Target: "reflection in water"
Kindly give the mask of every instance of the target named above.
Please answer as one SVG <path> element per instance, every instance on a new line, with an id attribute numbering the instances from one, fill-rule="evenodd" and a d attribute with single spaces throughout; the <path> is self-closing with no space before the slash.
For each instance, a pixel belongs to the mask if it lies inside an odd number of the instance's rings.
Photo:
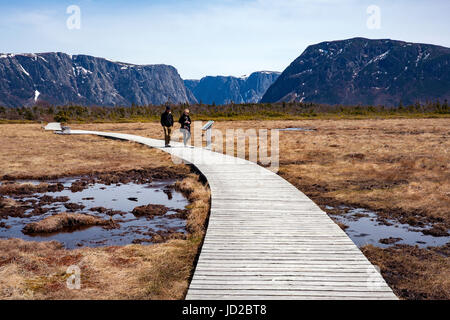
<path id="1" fill-rule="evenodd" d="M 339 209 L 349 209 L 344 215 L 329 215 L 336 221 L 349 226 L 345 231 L 355 244 L 359 247 L 369 244 L 380 247 L 389 247 L 393 243 L 398 244 L 418 245 L 419 247 L 438 246 L 444 245 L 450 241 L 450 237 L 436 237 L 429 235 L 425 235 L 421 232 L 425 228 L 414 228 L 407 224 L 402 224 L 392 220 L 387 220 L 391 225 L 385 225 L 378 222 L 376 213 L 372 211 L 360 208 L 354 208 L 342 207 Z M 391 243 L 380 243 L 380 239 L 387 239 L 393 238 Z M 326 205 L 325 209 L 330 210 L 335 208 Z M 384 242 L 390 242 L 385 240 Z"/>
<path id="2" fill-rule="evenodd" d="M 168 199 L 168 200 L 172 200 L 173 196 L 172 191 L 171 189 L 164 189 L 163 192 L 167 195 Z"/>
<path id="3" fill-rule="evenodd" d="M 78 192 L 72 192 L 69 188 L 76 179 L 65 178 L 57 181 L 62 183 L 66 189 L 60 192 L 48 192 L 44 194 L 34 194 L 20 199 L 35 201 L 45 195 L 55 197 L 67 196 L 70 200 L 66 202 L 56 202 L 42 205 L 42 208 L 50 209 L 47 213 L 36 216 L 16 217 L 9 217 L 2 220 L 9 228 L 0 228 L 0 238 L 20 238 L 31 241 L 47 241 L 56 240 L 64 244 L 66 248 L 71 249 L 83 245 L 92 247 L 114 245 L 125 245 L 142 238 L 149 238 L 150 233 L 161 231 L 168 231 L 185 233 L 186 221 L 176 216 L 174 210 L 183 209 L 189 204 L 182 194 L 172 189 L 173 181 L 156 181 L 149 184 L 137 184 L 133 183 L 112 185 L 92 184 L 86 189 Z M 117 211 L 112 217 L 121 227 L 117 229 L 107 230 L 99 226 L 88 227 L 72 232 L 65 232 L 49 234 L 41 234 L 32 236 L 23 234 L 22 229 L 26 224 L 37 221 L 54 214 L 68 211 L 67 207 L 69 203 L 84 206 L 74 212 L 85 213 L 109 220 L 110 216 L 105 212 L 90 211 L 91 208 L 104 208 Z M 164 216 L 156 216 L 151 219 L 144 217 L 135 217 L 131 212 L 135 207 L 149 204 L 163 205 L 171 209 Z M 33 209 L 28 209 L 25 214 L 30 214 Z M 35 184 L 42 182 L 26 181 Z"/>

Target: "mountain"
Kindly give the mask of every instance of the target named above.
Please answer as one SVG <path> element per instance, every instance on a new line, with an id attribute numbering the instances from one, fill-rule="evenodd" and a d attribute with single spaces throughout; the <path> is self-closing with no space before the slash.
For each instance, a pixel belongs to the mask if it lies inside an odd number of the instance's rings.
<path id="1" fill-rule="evenodd" d="M 361 38 L 356 38 L 342 41 L 324 42 L 310 46 L 286 69 L 264 95 L 261 102 L 300 101 L 330 104 L 360 105 L 379 105 L 394 106 L 400 103 L 407 104 L 448 99 L 450 98 L 450 48 L 431 45 L 389 40 L 372 40 Z"/>
<path id="2" fill-rule="evenodd" d="M 193 94 L 198 101 L 207 104 L 212 104 L 223 105 L 231 102 L 238 103 L 258 103 L 270 85 L 277 79 L 280 74 L 279 72 L 263 71 L 253 73 L 249 76 L 240 78 L 229 76 L 209 76 L 205 77 L 200 80 L 184 80 L 186 86 Z"/>
<path id="3" fill-rule="evenodd" d="M 39 54 L 0 54 L 0 105 L 11 107 L 27 106 L 35 104 L 39 100 L 45 101 L 57 105 L 71 104 L 109 106 L 119 105 L 128 106 L 132 104 L 143 105 L 153 104 L 158 105 L 163 104 L 169 101 L 173 103 L 196 102 L 191 93 L 186 90 L 183 81 L 174 67 L 165 65 L 136 65 L 111 61 L 86 55 L 69 55 L 62 53 L 43 53 Z"/>

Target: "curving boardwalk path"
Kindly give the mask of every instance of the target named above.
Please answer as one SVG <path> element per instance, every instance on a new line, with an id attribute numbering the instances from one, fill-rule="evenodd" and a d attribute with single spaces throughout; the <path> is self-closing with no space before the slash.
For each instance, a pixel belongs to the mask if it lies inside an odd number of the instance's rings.
<path id="1" fill-rule="evenodd" d="M 186 299 L 397 299 L 382 277 L 345 233 L 312 201 L 287 181 L 272 172 L 246 160 L 228 156 L 200 148 L 185 148 L 175 142 L 173 148 L 163 148 L 163 141 L 127 134 L 72 130 L 70 134 L 89 134 L 132 141 L 163 150 L 196 166 L 206 177 L 210 185 L 212 199 L 209 223 L 203 246 Z"/>

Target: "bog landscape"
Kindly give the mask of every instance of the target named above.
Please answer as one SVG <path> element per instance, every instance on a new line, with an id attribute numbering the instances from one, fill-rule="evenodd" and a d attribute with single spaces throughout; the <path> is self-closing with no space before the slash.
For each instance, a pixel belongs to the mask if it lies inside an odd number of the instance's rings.
<path id="1" fill-rule="evenodd" d="M 450 75 L 450 47 L 404 41 L 357 37 L 308 45 L 284 70 L 253 72 L 246 76 L 207 76 L 197 79 L 183 79 L 174 66 L 161 64 L 140 65 L 81 54 L 77 55 L 62 53 L 0 53 L 0 299 L 90 299 L 158 300 L 211 299 L 373 299 L 450 300 L 450 291 Z M 161 114 L 170 112 L 175 122 L 169 146 L 165 145 Z M 182 136 L 185 124 L 177 121 L 189 109 L 191 138 L 184 146 Z"/>

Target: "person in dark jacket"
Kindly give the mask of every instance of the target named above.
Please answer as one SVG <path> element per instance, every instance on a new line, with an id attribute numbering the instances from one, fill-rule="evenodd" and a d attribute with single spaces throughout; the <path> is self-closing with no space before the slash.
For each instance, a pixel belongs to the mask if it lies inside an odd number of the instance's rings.
<path id="1" fill-rule="evenodd" d="M 189 115 L 189 109 L 185 109 L 184 113 L 181 116 L 178 122 L 179 122 L 181 126 L 180 131 L 182 131 L 183 135 L 184 146 L 186 147 L 187 145 L 187 141 L 190 139 L 191 135 L 191 127 L 190 129 L 191 123 L 191 119 Z"/>
<path id="2" fill-rule="evenodd" d="M 161 114 L 161 125 L 163 126 L 165 138 L 165 146 L 167 147 L 171 147 L 170 144 L 172 130 L 174 122 L 173 117 L 170 106 L 167 106 L 165 112 Z"/>

